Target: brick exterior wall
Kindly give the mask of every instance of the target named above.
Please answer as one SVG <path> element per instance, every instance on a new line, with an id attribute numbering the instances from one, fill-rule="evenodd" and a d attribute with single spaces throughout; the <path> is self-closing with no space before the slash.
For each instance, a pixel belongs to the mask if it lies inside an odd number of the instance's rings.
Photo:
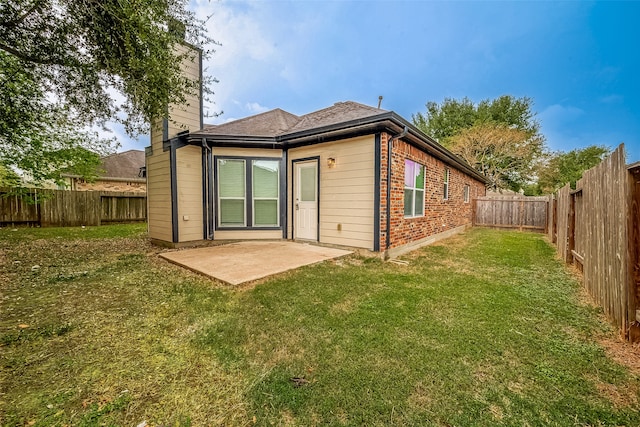
<path id="1" fill-rule="evenodd" d="M 401 140 L 394 140 L 392 150 L 392 160 L 390 249 L 410 243 L 465 225 L 472 225 L 472 201 L 479 196 L 485 196 L 485 187 L 483 183 L 411 145 Z M 423 217 L 404 218 L 404 184 L 405 158 L 425 166 L 425 204 Z M 380 235 L 381 251 L 386 250 L 387 192 L 387 151 L 389 134 L 381 133 L 381 182 Z M 444 171 L 446 167 L 450 169 L 449 182 L 449 197 L 444 201 Z M 464 185 L 470 185 L 469 202 L 464 202 Z"/>
<path id="2" fill-rule="evenodd" d="M 78 191 L 102 191 L 123 192 L 146 193 L 146 183 L 131 182 L 107 181 L 96 180 L 95 182 L 89 183 L 79 179 L 75 179 L 71 189 Z"/>

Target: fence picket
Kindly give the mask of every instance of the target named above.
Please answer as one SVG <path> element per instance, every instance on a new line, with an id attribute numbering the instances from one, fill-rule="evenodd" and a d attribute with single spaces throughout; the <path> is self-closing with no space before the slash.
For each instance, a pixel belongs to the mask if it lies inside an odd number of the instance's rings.
<path id="1" fill-rule="evenodd" d="M 0 226 L 14 225 L 62 226 L 98 225 L 102 223 L 117 222 L 129 222 L 146 221 L 147 204 L 146 195 L 138 193 L 120 192 L 45 190 L 35 189 L 29 190 L 23 197 L 11 193 L 10 189 L 0 189 Z M 28 198 L 38 200 L 37 204 L 29 203 Z"/>

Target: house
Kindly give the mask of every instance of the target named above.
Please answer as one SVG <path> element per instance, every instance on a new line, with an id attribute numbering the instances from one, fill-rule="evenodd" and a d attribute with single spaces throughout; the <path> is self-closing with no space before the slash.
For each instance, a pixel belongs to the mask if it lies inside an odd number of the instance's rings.
<path id="1" fill-rule="evenodd" d="M 465 162 L 448 151 L 396 113 L 353 102 L 339 102 L 327 108 L 300 116 L 278 109 L 220 125 L 203 125 L 200 100 L 194 95 L 185 105 L 171 107 L 171 118 L 152 127 L 151 146 L 147 148 L 148 210 L 149 235 L 154 242 L 174 247 L 204 242 L 252 239 L 289 239 L 320 244 L 361 249 L 392 257 L 464 230 L 472 221 L 472 199 L 485 194 L 485 179 Z M 185 66 L 192 79 L 199 77 L 199 63 L 197 59 Z"/>
<path id="2" fill-rule="evenodd" d="M 108 191 L 146 193 L 146 183 L 145 152 L 141 150 L 129 150 L 124 152 L 112 154 L 101 158 L 101 163 L 98 169 L 98 178 L 92 182 L 88 182 L 76 175 L 62 174 L 67 182 L 66 189 L 81 191 Z"/>

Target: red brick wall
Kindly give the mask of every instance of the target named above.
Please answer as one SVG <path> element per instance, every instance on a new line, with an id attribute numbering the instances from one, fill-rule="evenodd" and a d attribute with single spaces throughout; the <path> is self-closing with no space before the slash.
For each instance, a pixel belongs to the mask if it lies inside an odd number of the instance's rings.
<path id="1" fill-rule="evenodd" d="M 391 211 L 390 248 L 398 247 L 472 222 L 472 200 L 479 196 L 485 195 L 485 187 L 483 183 L 453 167 L 448 165 L 400 139 L 393 142 L 392 155 Z M 404 218 L 404 180 L 405 158 L 425 166 L 425 198 L 424 217 L 410 218 Z M 381 137 L 381 187 L 380 232 L 381 251 L 386 250 L 386 225 L 387 209 L 386 205 L 387 169 L 387 151 L 389 134 L 383 133 Z M 447 200 L 443 199 L 444 183 L 444 170 L 446 166 L 450 169 L 449 182 L 449 196 Z M 470 187 L 470 195 L 468 204 L 464 202 L 464 187 L 467 183 Z"/>

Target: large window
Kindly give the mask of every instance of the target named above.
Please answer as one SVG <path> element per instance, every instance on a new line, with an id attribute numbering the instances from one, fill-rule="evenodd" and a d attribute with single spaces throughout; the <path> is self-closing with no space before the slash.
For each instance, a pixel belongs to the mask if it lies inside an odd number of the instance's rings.
<path id="1" fill-rule="evenodd" d="M 263 160 L 252 160 L 253 189 L 253 226 L 259 227 L 266 226 L 277 227 L 279 224 L 279 161 Z"/>
<path id="2" fill-rule="evenodd" d="M 443 189 L 443 199 L 448 201 L 449 197 L 449 187 L 450 169 L 445 167 L 444 171 L 444 175 L 443 182 L 444 180 Z"/>
<path id="3" fill-rule="evenodd" d="M 257 227 L 280 227 L 280 202 L 279 198 L 280 188 L 280 160 L 250 159 L 217 159 L 218 212 L 218 227 L 246 228 Z"/>
<path id="4" fill-rule="evenodd" d="M 246 227 L 246 222 L 245 214 L 246 212 L 246 199 L 245 160 L 229 159 L 218 159 L 218 185 L 219 213 L 219 225 L 223 227 Z"/>
<path id="5" fill-rule="evenodd" d="M 419 164 L 410 160 L 405 160 L 405 174 L 404 197 L 404 217 L 415 217 L 424 216 L 425 181 L 425 166 Z"/>

